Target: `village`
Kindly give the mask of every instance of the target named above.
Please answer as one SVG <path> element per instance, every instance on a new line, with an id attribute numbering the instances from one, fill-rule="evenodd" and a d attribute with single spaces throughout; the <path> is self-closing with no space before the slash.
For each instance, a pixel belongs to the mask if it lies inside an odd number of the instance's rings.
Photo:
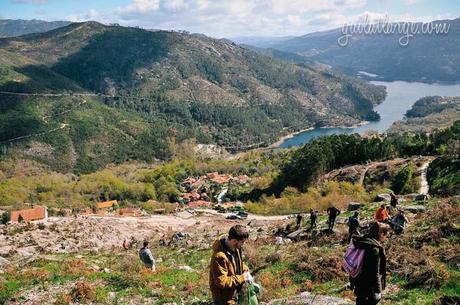
<path id="1" fill-rule="evenodd" d="M 188 210 L 189 212 L 198 208 L 212 208 L 223 213 L 234 210 L 244 210 L 242 202 L 229 200 L 226 196 L 228 189 L 230 185 L 245 185 L 250 182 L 250 178 L 246 175 L 234 176 L 227 174 L 220 174 L 217 172 L 212 172 L 199 177 L 188 177 L 181 183 L 179 189 L 183 192 L 179 200 L 173 203 L 173 213 L 177 213 Z M 138 207 L 132 206 L 125 206 L 124 203 L 116 200 L 108 200 L 94 203 L 91 207 L 81 208 L 58 208 L 37 204 L 29 204 L 31 208 L 10 211 L 9 221 L 14 223 L 36 221 L 46 221 L 50 216 L 65 217 L 86 217 L 90 216 L 105 217 L 134 217 L 149 216 L 148 212 Z M 153 209 L 152 214 L 165 214 L 169 212 L 163 208 Z M 0 210 L 0 215 L 7 212 Z"/>

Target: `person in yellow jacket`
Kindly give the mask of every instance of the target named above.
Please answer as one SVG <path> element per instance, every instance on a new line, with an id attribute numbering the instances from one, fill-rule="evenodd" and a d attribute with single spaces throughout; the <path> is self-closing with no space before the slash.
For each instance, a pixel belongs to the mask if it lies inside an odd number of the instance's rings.
<path id="1" fill-rule="evenodd" d="M 209 283 L 214 305 L 234 305 L 238 304 L 238 293 L 243 285 L 246 281 L 251 282 L 253 281 L 252 277 L 249 272 L 249 268 L 243 262 L 241 254 L 241 248 L 244 243 L 249 237 L 249 233 L 246 227 L 241 225 L 236 225 L 230 228 L 227 238 L 223 238 L 215 241 L 213 245 L 213 252 L 211 257 L 209 277 Z"/>

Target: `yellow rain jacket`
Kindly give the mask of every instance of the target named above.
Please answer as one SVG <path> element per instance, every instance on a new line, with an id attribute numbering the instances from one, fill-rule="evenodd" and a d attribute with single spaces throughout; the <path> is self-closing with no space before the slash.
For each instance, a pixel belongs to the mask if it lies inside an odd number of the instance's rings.
<path id="1" fill-rule="evenodd" d="M 243 273 L 250 269 L 243 263 L 240 250 L 236 249 L 233 256 L 231 251 L 226 246 L 225 239 L 215 240 L 213 247 L 213 253 L 211 258 L 209 278 L 210 288 L 213 300 L 218 301 L 224 304 L 231 305 L 236 304 L 238 291 L 244 282 L 244 278 Z M 238 265 L 240 267 L 241 271 L 237 274 Z M 234 260 L 234 256 L 237 256 L 238 262 Z"/>

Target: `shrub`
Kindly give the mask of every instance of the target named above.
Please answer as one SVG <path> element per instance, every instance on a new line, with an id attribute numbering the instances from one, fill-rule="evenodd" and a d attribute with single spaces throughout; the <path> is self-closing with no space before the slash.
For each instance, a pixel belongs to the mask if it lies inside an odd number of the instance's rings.
<path id="1" fill-rule="evenodd" d="M 396 173 L 392 178 L 392 187 L 393 191 L 397 194 L 401 194 L 405 193 L 410 192 L 412 191 L 413 179 L 414 166 L 412 162 L 410 162 L 410 163 L 398 171 Z"/>
<path id="2" fill-rule="evenodd" d="M 1 224 L 6 224 L 11 220 L 11 216 L 10 212 L 6 211 L 7 212 L 2 213 L 0 220 Z"/>
<path id="3" fill-rule="evenodd" d="M 74 302 L 89 301 L 93 299 L 94 293 L 94 289 L 89 283 L 85 282 L 77 282 L 70 292 L 71 297 Z"/>

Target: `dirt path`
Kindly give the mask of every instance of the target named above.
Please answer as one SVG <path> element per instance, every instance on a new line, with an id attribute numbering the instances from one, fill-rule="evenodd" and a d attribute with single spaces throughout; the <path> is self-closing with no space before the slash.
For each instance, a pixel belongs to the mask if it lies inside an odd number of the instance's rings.
<path id="1" fill-rule="evenodd" d="M 427 169 L 431 161 L 429 161 L 425 163 L 420 168 L 422 172 L 421 175 L 421 187 L 419 193 L 423 195 L 428 194 L 429 187 L 426 176 L 427 174 Z"/>

